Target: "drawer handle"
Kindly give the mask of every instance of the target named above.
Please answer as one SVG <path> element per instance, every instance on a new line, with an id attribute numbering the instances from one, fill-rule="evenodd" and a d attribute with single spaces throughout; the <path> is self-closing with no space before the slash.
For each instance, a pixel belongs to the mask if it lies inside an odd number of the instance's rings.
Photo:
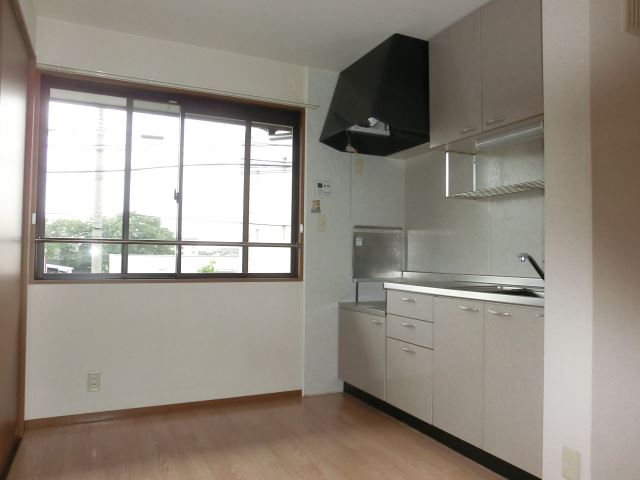
<path id="1" fill-rule="evenodd" d="M 414 303 L 416 302 L 416 299 L 411 297 L 402 297 L 401 299 L 403 302 Z"/>
<path id="2" fill-rule="evenodd" d="M 461 135 L 462 134 L 465 134 L 473 131 L 477 129 L 477 127 L 475 126 L 469 126 L 460 130 Z"/>
<path id="3" fill-rule="evenodd" d="M 491 125 L 504 122 L 506 118 L 502 117 L 498 117 L 486 121 L 487 126 L 488 125 Z"/>
<path id="4" fill-rule="evenodd" d="M 465 311 L 470 311 L 475 312 L 479 311 L 479 308 L 477 307 L 472 307 L 460 305 L 461 306 L 458 306 L 459 309 Z"/>
<path id="5" fill-rule="evenodd" d="M 404 347 L 402 347 L 402 351 L 407 353 L 414 354 L 416 353 L 415 350 L 412 350 L 408 348 Z"/>
<path id="6" fill-rule="evenodd" d="M 536 314 L 536 317 L 540 318 L 544 318 L 544 314 Z"/>
<path id="7" fill-rule="evenodd" d="M 493 315 L 509 317 L 510 316 L 512 316 L 512 314 L 508 312 L 499 312 L 494 310 L 488 309 L 487 312 Z"/>
<path id="8" fill-rule="evenodd" d="M 371 320 L 371 323 L 375 325 L 382 325 L 383 323 L 382 321 L 378 320 Z"/>
<path id="9" fill-rule="evenodd" d="M 416 328 L 416 325 L 406 322 L 402 322 L 401 325 L 408 328 Z"/>

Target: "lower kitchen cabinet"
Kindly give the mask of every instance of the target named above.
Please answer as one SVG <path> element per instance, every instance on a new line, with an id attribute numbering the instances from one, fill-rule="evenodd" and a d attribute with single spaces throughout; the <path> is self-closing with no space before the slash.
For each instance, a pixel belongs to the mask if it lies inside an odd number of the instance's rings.
<path id="1" fill-rule="evenodd" d="M 496 304 L 485 304 L 485 364 L 484 387 L 485 392 L 484 435 L 484 450 L 538 477 L 542 475 L 543 380 L 543 342 L 544 320 L 542 309 Z"/>
<path id="2" fill-rule="evenodd" d="M 484 323 L 484 303 L 454 298 L 436 298 L 434 302 L 434 372 L 433 395 L 433 425 L 477 447 L 482 448 L 483 435 Z"/>
<path id="3" fill-rule="evenodd" d="M 385 389 L 385 358 L 386 338 L 385 317 L 344 309 L 339 309 L 339 375 L 342 380 L 380 399 L 384 399 Z"/>
<path id="4" fill-rule="evenodd" d="M 433 350 L 390 338 L 387 338 L 386 368 L 386 402 L 428 423 L 432 423 L 432 387 L 433 365 Z"/>
<path id="5" fill-rule="evenodd" d="M 339 320 L 339 374 L 341 379 L 403 411 L 483 450 L 537 477 L 541 477 L 542 465 L 544 310 L 539 308 L 447 297 L 424 296 L 420 301 L 431 306 L 433 323 L 412 317 L 389 314 L 385 317 L 341 308 Z M 410 308 L 416 302 L 396 303 L 403 308 Z"/>

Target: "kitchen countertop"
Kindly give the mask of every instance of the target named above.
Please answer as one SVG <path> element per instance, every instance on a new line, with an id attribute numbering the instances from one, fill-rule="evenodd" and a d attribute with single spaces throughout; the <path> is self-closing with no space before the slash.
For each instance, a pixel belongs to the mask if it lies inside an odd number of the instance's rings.
<path id="1" fill-rule="evenodd" d="M 544 292 L 542 289 L 530 288 L 529 291 L 535 292 L 535 296 L 528 296 L 512 294 L 498 293 L 482 291 L 482 289 L 491 289 L 495 284 L 476 282 L 448 281 L 420 281 L 411 279 L 411 280 L 384 282 L 384 289 L 426 294 L 437 296 L 442 296 L 508 304 L 536 307 L 544 307 Z"/>
<path id="2" fill-rule="evenodd" d="M 363 302 L 341 302 L 338 304 L 340 308 L 346 309 L 383 317 L 386 315 L 386 301 L 365 301 Z"/>

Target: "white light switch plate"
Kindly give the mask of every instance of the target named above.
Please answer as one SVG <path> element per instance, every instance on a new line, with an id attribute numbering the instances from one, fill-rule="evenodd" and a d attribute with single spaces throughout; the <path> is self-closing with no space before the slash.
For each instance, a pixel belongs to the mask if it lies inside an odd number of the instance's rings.
<path id="1" fill-rule="evenodd" d="M 358 175 L 363 175 L 364 173 L 364 161 L 362 157 L 358 156 L 356 156 L 354 161 L 355 167 L 354 166 L 355 174 Z"/>
<path id="2" fill-rule="evenodd" d="M 580 453 L 576 450 L 565 446 L 562 449 L 562 477 L 567 480 L 580 480 Z"/>
<path id="3" fill-rule="evenodd" d="M 325 214 L 321 214 L 317 216 L 317 231 L 320 232 L 326 232 L 327 230 L 327 215 Z"/>

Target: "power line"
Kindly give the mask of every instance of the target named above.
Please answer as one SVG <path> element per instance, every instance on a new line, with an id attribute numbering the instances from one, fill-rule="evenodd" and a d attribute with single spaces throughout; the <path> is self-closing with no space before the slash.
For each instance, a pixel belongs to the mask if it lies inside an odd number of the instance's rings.
<path id="1" fill-rule="evenodd" d="M 124 172 L 124 169 L 103 169 L 99 170 L 92 169 L 94 170 L 51 170 L 47 171 L 47 174 L 70 174 L 93 173 L 99 172 L 104 173 L 111 173 Z M 275 161 L 263 160 L 263 162 L 274 162 L 272 163 L 251 163 L 251 168 L 279 168 L 287 170 L 292 168 L 292 164 L 283 162 Z M 202 163 L 200 164 L 184 165 L 185 168 L 192 167 L 206 167 L 211 166 L 230 167 L 228 166 L 244 168 L 244 164 L 236 163 Z M 178 165 L 162 165 L 164 166 L 143 167 L 131 168 L 131 172 L 138 171 L 142 171 L 178 168 Z"/>

